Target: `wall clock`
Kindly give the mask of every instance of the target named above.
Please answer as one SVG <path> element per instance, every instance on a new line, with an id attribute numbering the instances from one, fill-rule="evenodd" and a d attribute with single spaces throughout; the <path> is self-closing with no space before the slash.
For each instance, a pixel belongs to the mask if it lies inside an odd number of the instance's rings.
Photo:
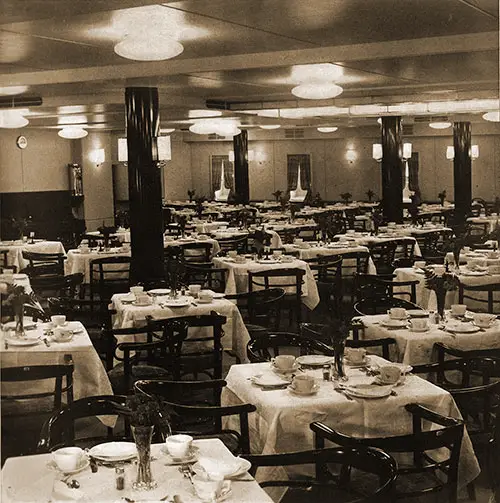
<path id="1" fill-rule="evenodd" d="M 26 148 L 28 144 L 27 140 L 25 136 L 19 136 L 16 140 L 16 142 L 17 146 L 21 149 L 25 149 Z"/>

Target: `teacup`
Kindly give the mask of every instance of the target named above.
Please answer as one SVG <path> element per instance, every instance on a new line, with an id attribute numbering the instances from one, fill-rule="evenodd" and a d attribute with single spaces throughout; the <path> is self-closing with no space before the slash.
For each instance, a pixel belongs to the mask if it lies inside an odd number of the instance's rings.
<path id="1" fill-rule="evenodd" d="M 205 290 L 201 290 L 198 295 L 199 300 L 202 302 L 210 303 L 213 299 L 213 294 L 211 291 Z"/>
<path id="2" fill-rule="evenodd" d="M 235 250 L 229 250 L 227 253 L 228 257 L 229 257 L 234 259 L 238 254 L 239 253 Z"/>
<path id="3" fill-rule="evenodd" d="M 391 365 L 385 365 L 380 367 L 380 381 L 386 384 L 394 384 L 398 382 L 402 375 L 401 368 L 397 366 Z"/>
<path id="4" fill-rule="evenodd" d="M 315 380 L 312 376 L 305 374 L 299 374 L 293 378 L 292 386 L 297 392 L 307 393 L 313 390 L 315 384 Z"/>
<path id="5" fill-rule="evenodd" d="M 130 292 L 134 294 L 136 297 L 137 299 L 138 294 L 144 292 L 144 287 L 142 286 L 134 286 L 130 287 Z"/>
<path id="6" fill-rule="evenodd" d="M 392 319 L 399 320 L 406 319 L 407 317 L 407 313 L 405 308 L 401 308 L 396 307 L 392 308 L 388 311 L 388 313 L 390 318 Z"/>
<path id="7" fill-rule="evenodd" d="M 481 328 L 488 328 L 496 318 L 496 315 L 485 313 L 474 313 L 473 316 L 474 324 Z"/>
<path id="8" fill-rule="evenodd" d="M 464 316 L 466 312 L 467 308 L 468 307 L 464 304 L 454 304 L 452 305 L 451 306 L 451 314 L 454 316 Z"/>
<path id="9" fill-rule="evenodd" d="M 136 303 L 137 305 L 146 306 L 152 304 L 152 300 L 147 293 L 138 293 L 140 294 L 136 294 Z"/>
<path id="10" fill-rule="evenodd" d="M 178 434 L 168 436 L 165 441 L 167 452 L 174 458 L 184 458 L 188 456 L 190 452 L 193 440 L 194 439 L 190 435 Z"/>
<path id="11" fill-rule="evenodd" d="M 283 251 L 281 250 L 274 250 L 272 253 L 273 257 L 277 259 L 281 257 L 283 255 Z"/>
<path id="12" fill-rule="evenodd" d="M 213 502 L 217 501 L 222 497 L 229 492 L 231 485 L 231 481 L 227 480 L 220 476 L 205 477 L 199 474 L 195 474 L 191 479 L 197 496 L 201 499 L 202 502 Z"/>
<path id="13" fill-rule="evenodd" d="M 68 328 L 59 326 L 53 330 L 53 339 L 59 342 L 66 342 L 70 341 L 73 337 L 74 334 L 72 330 Z"/>
<path id="14" fill-rule="evenodd" d="M 412 318 L 410 321 L 411 328 L 414 330 L 421 331 L 426 330 L 428 327 L 428 318 Z"/>
<path id="15" fill-rule="evenodd" d="M 190 295 L 196 298 L 198 297 L 199 293 L 201 290 L 201 285 L 193 284 L 192 284 L 188 286 L 188 288 Z"/>
<path id="16" fill-rule="evenodd" d="M 53 327 L 57 327 L 62 326 L 66 323 L 66 316 L 64 315 L 52 315 L 51 318 L 51 320 Z"/>
<path id="17" fill-rule="evenodd" d="M 292 355 L 279 355 L 275 357 L 272 360 L 273 365 L 279 370 L 285 371 L 288 370 L 293 369 L 293 368 L 295 364 L 295 357 Z"/>
<path id="18" fill-rule="evenodd" d="M 359 364 L 364 362 L 366 357 L 366 350 L 363 348 L 348 348 L 346 351 L 346 355 L 350 363 L 355 364 Z"/>
<path id="19" fill-rule="evenodd" d="M 84 452 L 81 448 L 77 447 L 65 447 L 57 450 L 53 452 L 53 459 L 58 468 L 63 472 L 70 472 L 75 470 L 79 467 L 84 456 Z"/>

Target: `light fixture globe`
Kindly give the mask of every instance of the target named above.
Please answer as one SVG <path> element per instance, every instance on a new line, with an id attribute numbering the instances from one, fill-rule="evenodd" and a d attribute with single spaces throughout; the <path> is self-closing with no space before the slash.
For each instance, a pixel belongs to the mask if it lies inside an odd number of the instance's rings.
<path id="1" fill-rule="evenodd" d="M 434 129 L 446 129 L 450 127 L 452 125 L 451 122 L 445 121 L 441 121 L 443 122 L 430 122 L 428 126 Z"/>
<path id="2" fill-rule="evenodd" d="M 338 130 L 338 127 L 319 127 L 316 129 L 320 132 L 325 133 L 329 133 L 334 132 Z"/>
<path id="3" fill-rule="evenodd" d="M 123 58 L 140 61 L 158 61 L 170 59 L 182 53 L 184 49 L 182 45 L 171 37 L 163 36 L 130 35 L 114 46 L 114 52 Z"/>
<path id="4" fill-rule="evenodd" d="M 88 135 L 88 131 L 80 127 L 66 127 L 58 131 L 58 135 L 63 138 L 68 139 L 78 139 L 86 137 Z"/>
<path id="5" fill-rule="evenodd" d="M 483 114 L 482 118 L 487 121 L 494 122 L 500 122 L 500 111 L 491 111 L 484 114 Z"/>
<path id="6" fill-rule="evenodd" d="M 259 125 L 259 126 L 261 129 L 270 130 L 278 129 L 282 126 L 278 124 L 274 124 L 276 125 Z"/>
<path id="7" fill-rule="evenodd" d="M 5 128 L 12 129 L 21 128 L 25 126 L 29 123 L 29 120 L 25 118 L 19 110 L 11 109 L 0 110 L 0 128 Z"/>
<path id="8" fill-rule="evenodd" d="M 213 121 L 209 120 L 201 120 L 196 122 L 189 127 L 189 129 L 192 133 L 206 135 L 206 134 L 210 134 L 215 132 L 216 125 Z"/>
<path id="9" fill-rule="evenodd" d="M 297 86 L 292 89 L 292 93 L 293 95 L 303 99 L 312 99 L 317 100 L 334 98 L 340 95 L 343 91 L 342 87 L 332 83 L 311 83 L 307 84 L 301 84 Z"/>

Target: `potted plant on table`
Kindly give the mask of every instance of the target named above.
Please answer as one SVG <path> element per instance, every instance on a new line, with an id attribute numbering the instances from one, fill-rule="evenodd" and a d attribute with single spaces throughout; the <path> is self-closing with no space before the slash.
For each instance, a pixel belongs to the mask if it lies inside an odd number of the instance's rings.
<path id="1" fill-rule="evenodd" d="M 281 197 L 283 193 L 281 190 L 277 190 L 271 194 L 275 197 L 276 202 L 280 202 Z"/>
<path id="2" fill-rule="evenodd" d="M 375 195 L 375 194 L 370 188 L 366 193 L 368 200 L 368 202 L 372 202 Z"/>
<path id="3" fill-rule="evenodd" d="M 186 191 L 188 192 L 189 202 L 192 202 L 196 192 L 195 189 L 194 189 Z"/>
<path id="4" fill-rule="evenodd" d="M 435 292 L 437 301 L 437 310 L 440 320 L 444 320 L 444 312 L 446 292 L 455 290 L 459 284 L 458 278 L 455 274 L 448 271 L 443 267 L 443 272 L 439 271 L 439 272 L 435 269 L 432 270 L 428 268 L 424 269 L 425 277 L 425 287 Z"/>
<path id="5" fill-rule="evenodd" d="M 343 192 L 345 193 L 341 193 L 340 196 L 342 200 L 346 205 L 349 204 L 349 203 L 352 198 L 352 194 L 348 192 Z"/>
<path id="6" fill-rule="evenodd" d="M 132 488 L 136 490 L 150 490 L 157 487 L 157 483 L 153 478 L 151 470 L 151 443 L 155 427 L 166 436 L 170 433 L 170 413 L 156 398 L 141 394 L 128 396 L 126 404 L 128 411 L 132 432 L 136 446 L 138 459 L 137 468 L 137 476 Z"/>

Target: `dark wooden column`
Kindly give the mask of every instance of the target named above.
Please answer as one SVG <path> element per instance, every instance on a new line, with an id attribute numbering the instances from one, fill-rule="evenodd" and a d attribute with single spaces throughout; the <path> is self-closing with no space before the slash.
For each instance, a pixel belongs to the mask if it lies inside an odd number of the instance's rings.
<path id="1" fill-rule="evenodd" d="M 164 277 L 163 266 L 163 226 L 160 170 L 157 166 L 158 155 L 157 148 L 157 138 L 159 130 L 159 113 L 158 92 L 156 88 L 133 87 L 125 89 L 127 142 L 131 241 L 132 260 L 131 267 L 131 281 L 147 283 L 156 281 Z"/>
<path id="2" fill-rule="evenodd" d="M 472 167 L 471 154 L 471 126 L 470 122 L 455 122 L 453 129 L 454 155 L 454 181 L 455 225 L 461 225 L 465 223 L 467 216 L 471 212 L 472 190 L 471 167 Z"/>
<path id="3" fill-rule="evenodd" d="M 248 135 L 247 130 L 242 130 L 240 134 L 233 137 L 234 164 L 235 189 L 237 202 L 243 204 L 248 204 L 250 199 L 249 180 L 248 153 Z"/>
<path id="4" fill-rule="evenodd" d="M 403 171 L 404 167 L 402 157 L 401 117 L 382 117 L 381 137 L 382 151 L 383 154 L 381 166 L 382 174 L 382 205 L 384 220 L 388 222 L 396 222 L 401 223 L 403 220 Z"/>

